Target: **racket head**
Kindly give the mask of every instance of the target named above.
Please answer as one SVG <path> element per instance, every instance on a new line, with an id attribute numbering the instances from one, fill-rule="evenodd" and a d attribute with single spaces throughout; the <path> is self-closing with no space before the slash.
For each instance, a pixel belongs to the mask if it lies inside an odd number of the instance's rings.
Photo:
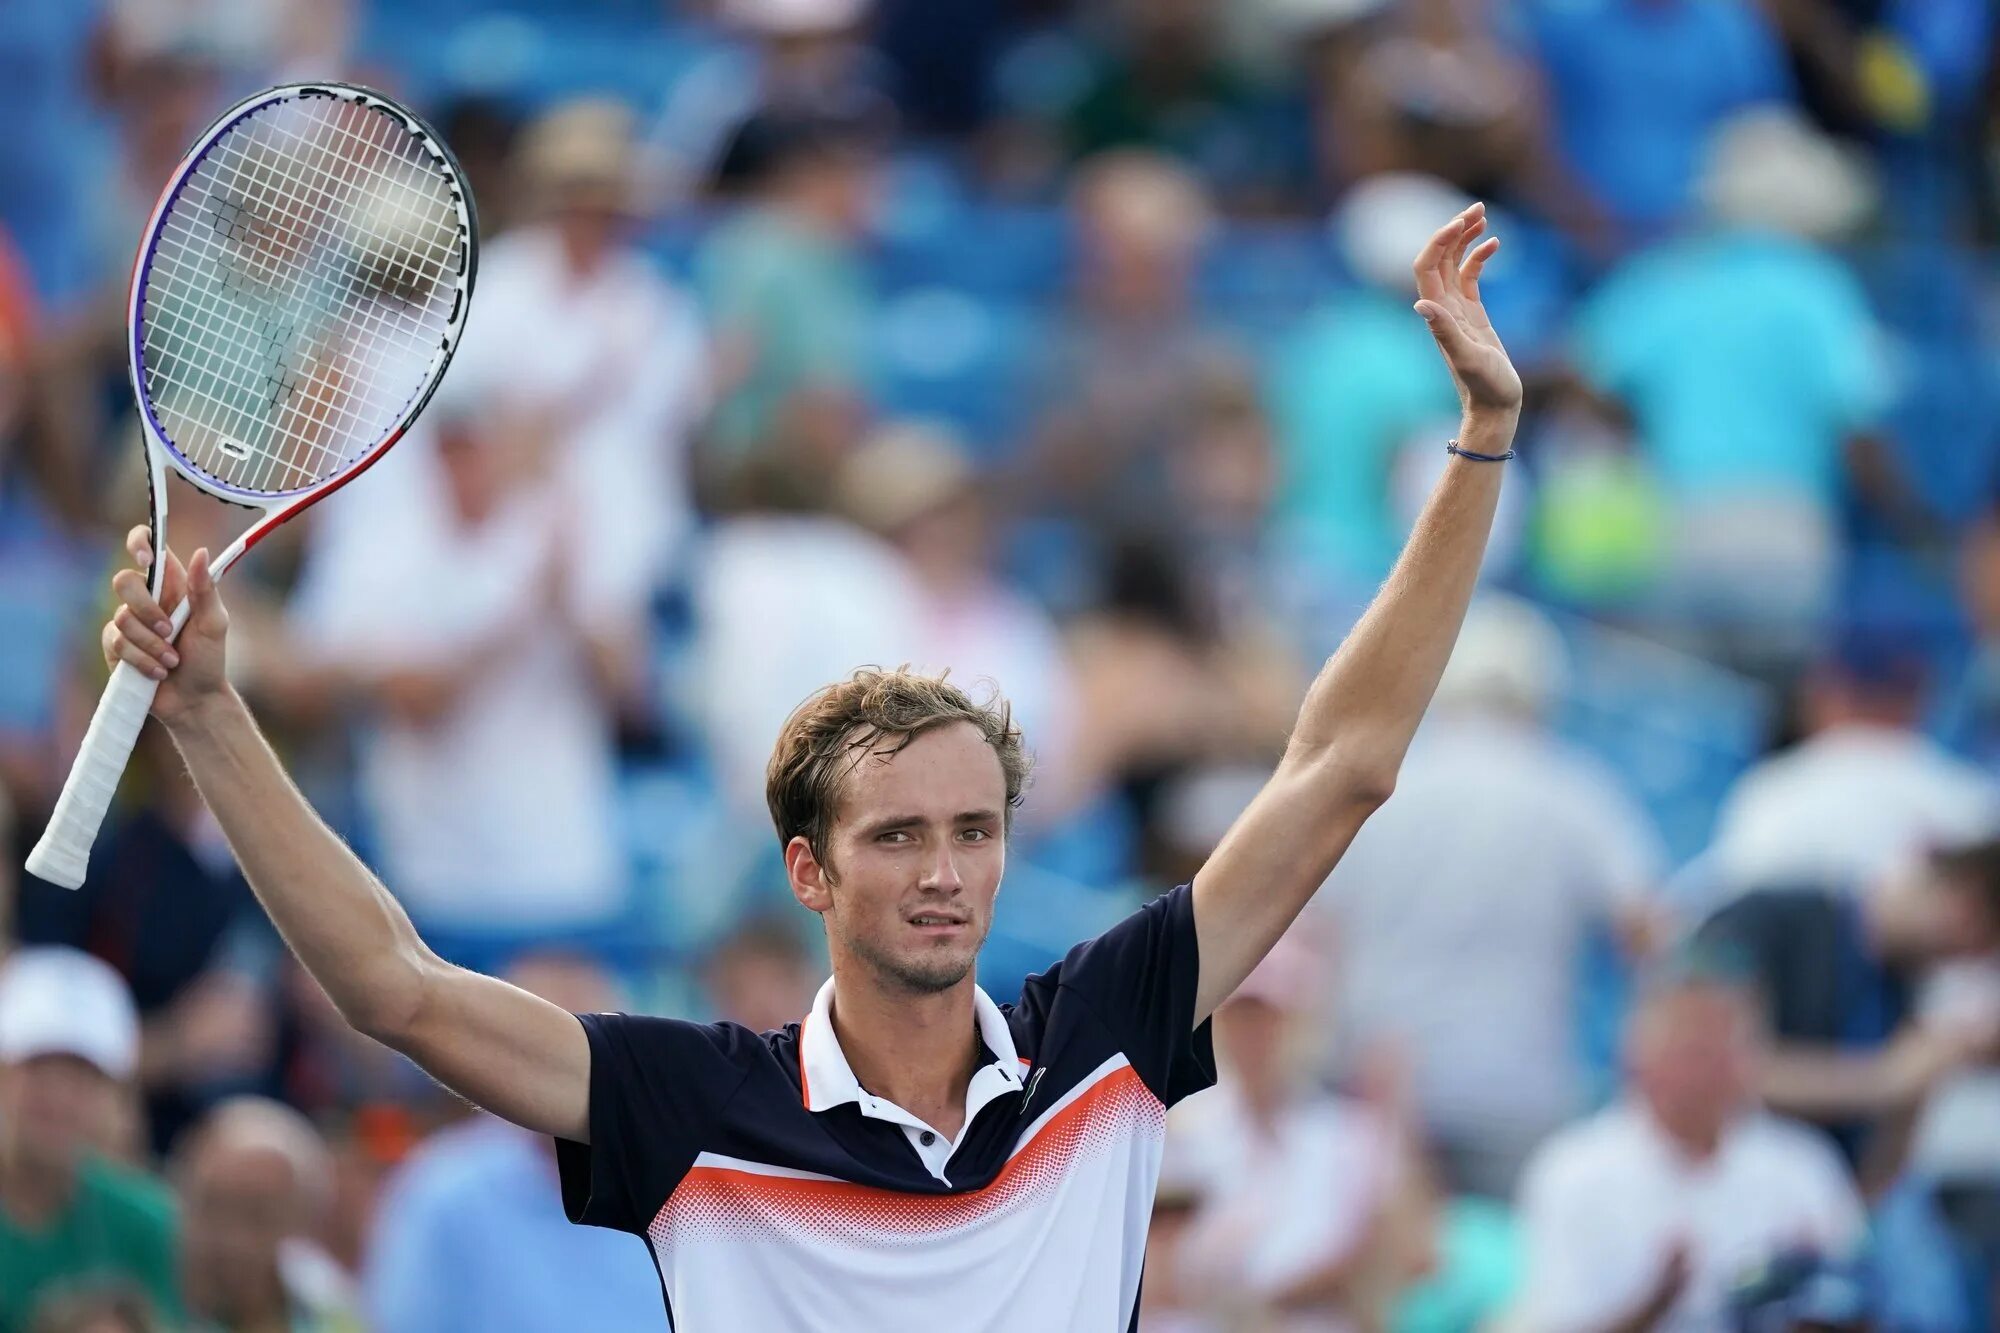
<path id="1" fill-rule="evenodd" d="M 468 315 L 477 268 L 477 214 L 463 171 L 439 135 L 421 118 L 377 91 L 320 81 L 268 88 L 232 106 L 205 130 L 169 181 L 148 223 L 135 260 L 128 314 L 131 379 L 146 433 L 166 461 L 197 488 L 227 501 L 288 512 L 352 479 L 398 439 L 428 401 L 449 365 Z"/>

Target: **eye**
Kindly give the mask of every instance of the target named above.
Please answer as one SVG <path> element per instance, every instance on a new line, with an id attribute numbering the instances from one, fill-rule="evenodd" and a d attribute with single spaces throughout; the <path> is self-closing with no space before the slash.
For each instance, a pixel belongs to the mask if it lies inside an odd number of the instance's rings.
<path id="1" fill-rule="evenodd" d="M 892 830 L 881 834 L 877 841 L 892 844 L 905 843 L 911 841 L 911 835 L 905 830 Z"/>
<path id="2" fill-rule="evenodd" d="M 989 831 L 981 828 L 971 828 L 963 831 L 961 836 L 968 841 L 978 843 L 990 840 L 991 835 Z"/>

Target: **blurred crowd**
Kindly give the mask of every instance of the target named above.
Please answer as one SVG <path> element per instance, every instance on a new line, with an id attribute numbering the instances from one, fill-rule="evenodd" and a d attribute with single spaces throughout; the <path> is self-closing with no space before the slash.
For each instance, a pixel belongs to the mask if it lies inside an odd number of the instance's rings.
<path id="1" fill-rule="evenodd" d="M 406 1064 L 348 1031 L 263 920 L 164 736 L 148 732 L 80 893 L 20 875 L 104 679 L 95 640 L 122 534 L 146 509 L 121 322 L 132 249 L 157 190 L 200 127 L 235 96 L 285 78 L 352 78 L 406 97 L 439 125 L 475 184 L 483 252 L 465 343 L 421 425 L 359 484 L 266 544 L 231 580 L 233 670 L 312 800 L 394 888 L 439 951 L 578 1009 L 630 1008 L 779 1026 L 805 1014 L 823 962 L 813 922 L 791 905 L 762 803 L 762 771 L 781 720 L 808 691 L 866 662 L 944 670 L 1005 693 L 1038 761 L 981 980 L 995 996 L 1198 866 L 1279 754 L 1306 682 L 1388 572 L 1455 425 L 1454 393 L 1411 301 L 1408 260 L 1435 225 L 1476 196 L 1504 241 L 1486 295 L 1530 394 L 1486 585 L 1399 786 L 1292 935 L 1216 1018 L 1223 1086 L 1175 1112 L 1143 1294 L 1147 1330 L 1981 1330 L 2000 1327 L 2000 294 L 2000 20 L 1986 0 L 84 0 L 0 6 L 0 544 L 0 996 L 0 1333 L 654 1328 L 659 1282 L 640 1246 L 563 1222 L 550 1145 L 465 1111 Z M 174 482 L 170 539 L 181 552 L 228 540 L 245 516 Z"/>

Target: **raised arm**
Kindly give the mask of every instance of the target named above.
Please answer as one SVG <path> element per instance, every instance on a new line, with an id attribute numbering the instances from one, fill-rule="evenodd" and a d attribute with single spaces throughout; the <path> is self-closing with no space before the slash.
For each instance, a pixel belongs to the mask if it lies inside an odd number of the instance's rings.
<path id="1" fill-rule="evenodd" d="M 1367 817 L 1389 797 L 1408 747 L 1443 671 L 1476 583 L 1506 465 L 1453 457 L 1433 492 L 1391 576 L 1363 618 L 1313 682 L 1278 769 L 1194 879 L 1193 904 L 1201 959 L 1195 1021 L 1210 1015 L 1272 947 L 1336 864 Z M 1499 242 L 1489 238 L 1467 252 L 1486 224 L 1483 206 L 1475 204 L 1436 233 L 1415 261 L 1420 314 L 1425 318 L 1450 368 L 1462 403 L 1461 449 L 1490 456 L 1508 452 L 1518 419 L 1522 385 L 1480 303 L 1477 276 Z M 1468 794 L 1476 793 L 1477 775 L 1468 775 Z"/>
<path id="2" fill-rule="evenodd" d="M 123 570 L 112 581 L 123 604 L 103 633 L 106 657 L 129 662 L 163 682 L 152 711 L 170 733 L 205 801 L 216 816 L 255 894 L 289 945 L 353 1027 L 410 1057 L 440 1082 L 479 1106 L 534 1131 L 587 1143 L 590 1052 L 581 1024 L 564 1010 L 512 985 L 445 963 L 422 942 L 401 906 L 316 815 L 291 781 L 223 672 L 228 618 L 202 550 L 184 572 L 172 555 L 163 595 L 169 606 L 188 588 L 194 610 L 172 648 L 155 631 L 166 619 L 137 571 Z M 152 558 L 144 527 L 134 530 L 129 544 L 142 569 Z"/>

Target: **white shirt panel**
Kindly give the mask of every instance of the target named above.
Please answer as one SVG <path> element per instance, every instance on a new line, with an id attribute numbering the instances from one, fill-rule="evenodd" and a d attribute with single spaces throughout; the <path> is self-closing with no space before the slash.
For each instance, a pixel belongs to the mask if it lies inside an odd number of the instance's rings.
<path id="1" fill-rule="evenodd" d="M 696 1329 L 866 1329 L 925 1331 L 938 1327 L 941 1293 L 949 1293 L 953 1330 L 1027 1330 L 1086 1333 L 1123 1329 L 1137 1298 L 1146 1227 L 1164 1140 L 1165 1110 L 1123 1058 L 1117 1056 L 1029 1126 L 1000 1175 L 985 1188 L 961 1194 L 923 1196 L 859 1186 L 831 1178 L 703 1153 L 647 1231 L 678 1317 Z"/>

